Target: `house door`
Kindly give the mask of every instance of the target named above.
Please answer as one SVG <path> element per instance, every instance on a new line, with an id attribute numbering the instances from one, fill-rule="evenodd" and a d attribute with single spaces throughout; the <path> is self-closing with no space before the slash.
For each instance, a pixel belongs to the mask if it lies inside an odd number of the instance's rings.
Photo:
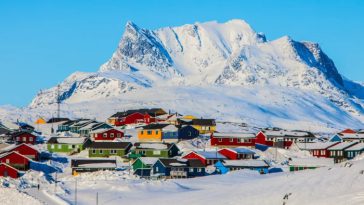
<path id="1" fill-rule="evenodd" d="M 8 173 L 7 170 L 4 170 L 3 175 L 3 177 L 8 177 Z"/>

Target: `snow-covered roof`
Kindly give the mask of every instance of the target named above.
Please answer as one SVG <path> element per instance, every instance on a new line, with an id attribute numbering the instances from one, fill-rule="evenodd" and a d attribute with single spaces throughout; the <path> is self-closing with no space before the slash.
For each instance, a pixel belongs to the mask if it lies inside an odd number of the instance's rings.
<path id="1" fill-rule="evenodd" d="M 147 165 L 151 165 L 155 164 L 158 160 L 158 158 L 150 157 L 141 157 L 139 158 L 143 163 L 143 164 Z"/>
<path id="2" fill-rule="evenodd" d="M 364 139 L 364 133 L 353 133 L 355 134 L 349 133 L 341 133 L 340 136 L 342 139 L 348 138 L 351 139 Z"/>
<path id="3" fill-rule="evenodd" d="M 334 165 L 334 161 L 333 158 L 291 158 L 293 159 L 289 161 L 289 165 L 294 166 L 315 166 L 313 167 L 329 166 Z"/>
<path id="4" fill-rule="evenodd" d="M 353 151 L 360 150 L 364 150 L 364 143 L 359 143 L 346 149 L 346 151 Z"/>
<path id="5" fill-rule="evenodd" d="M 230 167 L 228 166 L 237 167 L 267 167 L 269 166 L 265 161 L 261 160 L 255 160 L 252 159 L 248 160 L 227 160 L 223 162 L 224 165 Z"/>
<path id="6" fill-rule="evenodd" d="M 358 142 L 342 142 L 338 144 L 333 146 L 334 147 L 331 147 L 327 150 L 341 150 L 351 146 L 357 143 Z"/>
<path id="7" fill-rule="evenodd" d="M 231 133 L 225 132 L 227 133 L 214 133 L 213 136 L 217 138 L 255 138 L 256 135 L 253 133 Z"/>
<path id="8" fill-rule="evenodd" d="M 93 122 L 81 128 L 80 131 L 83 130 L 87 130 L 92 128 L 94 128 L 92 127 L 96 125 L 101 123 L 98 122 Z"/>
<path id="9" fill-rule="evenodd" d="M 296 143 L 297 146 L 302 150 L 319 150 L 326 149 L 336 144 L 338 142 L 316 142 L 312 143 Z"/>
<path id="10" fill-rule="evenodd" d="M 118 166 L 114 163 L 90 163 L 86 164 L 82 164 L 78 165 L 78 167 L 83 168 L 115 168 Z"/>
<path id="11" fill-rule="evenodd" d="M 51 138 L 48 142 L 48 143 L 52 143 L 67 144 L 82 144 L 85 140 L 85 138 L 81 137 L 54 137 L 56 138 Z"/>
<path id="12" fill-rule="evenodd" d="M 229 148 L 229 149 L 234 151 L 239 154 L 255 154 L 255 152 L 249 149 L 240 147 L 236 147 L 238 148 Z"/>
<path id="13" fill-rule="evenodd" d="M 101 129 L 97 129 L 90 132 L 90 134 L 94 134 L 106 132 L 110 130 L 114 130 L 112 129 L 122 132 L 124 131 L 116 128 L 99 128 Z"/>
<path id="14" fill-rule="evenodd" d="M 279 131 L 273 130 L 264 130 L 264 134 L 267 136 L 272 137 L 283 137 L 287 136 L 294 137 L 303 137 L 310 136 L 308 132 L 300 131 L 296 131 L 280 130 Z"/>
<path id="15" fill-rule="evenodd" d="M 178 128 L 174 125 L 169 125 L 163 128 L 162 127 L 162 131 L 178 131 Z"/>
<path id="16" fill-rule="evenodd" d="M 141 143 L 136 147 L 139 148 L 146 149 L 150 149 L 163 150 L 168 149 L 168 146 L 166 144 L 158 143 Z"/>
<path id="17" fill-rule="evenodd" d="M 198 151 L 196 152 L 199 156 L 200 155 L 207 159 L 226 159 L 226 157 L 222 155 L 218 152 L 214 151 Z"/>

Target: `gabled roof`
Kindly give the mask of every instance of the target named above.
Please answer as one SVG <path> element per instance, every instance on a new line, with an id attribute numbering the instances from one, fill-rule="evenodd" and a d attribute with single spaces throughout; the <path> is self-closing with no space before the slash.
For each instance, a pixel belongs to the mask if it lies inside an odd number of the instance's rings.
<path id="1" fill-rule="evenodd" d="M 96 129 L 90 132 L 90 134 L 94 134 L 103 133 L 111 130 L 115 130 L 121 132 L 125 133 L 124 132 L 124 131 L 117 128 L 105 128 L 107 129 L 103 128 L 99 128 L 101 129 Z"/>
<path id="2" fill-rule="evenodd" d="M 205 167 L 205 166 L 200 160 L 196 159 L 191 159 L 173 158 L 160 158 L 159 161 L 166 167 Z"/>
<path id="3" fill-rule="evenodd" d="M 150 124 L 142 127 L 145 131 L 146 130 L 161 129 L 163 129 L 163 128 L 168 126 L 171 124 Z"/>
<path id="4" fill-rule="evenodd" d="M 292 137 L 292 138 L 296 137 L 300 137 L 315 138 L 315 136 L 310 132 L 302 131 L 296 130 L 298 131 L 281 130 L 262 130 L 263 133 L 268 137 Z"/>
<path id="5" fill-rule="evenodd" d="M 358 143 L 359 142 L 342 142 L 340 143 L 339 143 L 336 145 L 329 148 L 327 149 L 331 151 L 332 150 L 343 150 Z"/>
<path id="6" fill-rule="evenodd" d="M 69 125 L 73 125 L 71 124 L 78 122 L 73 120 L 69 120 L 67 121 L 66 121 L 60 124 L 61 125 L 65 126 Z"/>
<path id="7" fill-rule="evenodd" d="M 288 163 L 289 165 L 294 166 L 311 166 L 318 167 L 329 166 L 334 165 L 334 161 L 333 158 L 314 158 L 310 157 L 312 158 L 292 158 Z"/>
<path id="8" fill-rule="evenodd" d="M 192 119 L 192 125 L 196 125 L 209 126 L 215 126 L 216 124 L 215 119 Z"/>
<path id="9" fill-rule="evenodd" d="M 359 143 L 346 149 L 344 150 L 347 151 L 359 151 L 364 150 L 364 143 Z"/>
<path id="10" fill-rule="evenodd" d="M 194 153 L 199 154 L 197 155 L 201 156 L 206 159 L 227 159 L 226 157 L 222 155 L 218 152 L 214 151 L 194 151 Z"/>
<path id="11" fill-rule="evenodd" d="M 149 109 L 139 109 L 129 110 L 121 112 L 118 112 L 111 116 L 110 118 L 117 118 L 126 117 L 132 114 L 137 113 L 144 114 L 146 113 L 152 116 L 156 116 L 166 114 L 166 112 L 161 108 L 153 108 Z"/>
<path id="12" fill-rule="evenodd" d="M 173 143 L 166 143 L 150 142 L 136 142 L 138 143 L 134 143 L 135 148 L 138 149 L 144 149 L 161 150 L 168 150 L 172 148 L 173 146 L 177 146 Z"/>
<path id="13" fill-rule="evenodd" d="M 236 147 L 238 148 L 225 148 L 223 149 L 229 150 L 238 154 L 255 154 L 255 152 L 249 149 L 240 147 Z"/>
<path id="14" fill-rule="evenodd" d="M 349 133 L 350 134 L 344 133 L 346 134 L 341 133 L 337 135 L 339 136 L 343 139 L 364 139 L 364 133 L 353 133 L 355 134 Z"/>
<path id="15" fill-rule="evenodd" d="M 129 142 L 105 142 L 93 141 L 89 146 L 89 148 L 100 149 L 126 149 L 132 146 L 133 145 Z"/>
<path id="16" fill-rule="evenodd" d="M 314 143 L 296 143 L 297 146 L 302 150 L 322 150 L 327 149 L 332 146 L 333 146 L 339 142 L 316 142 Z"/>
<path id="17" fill-rule="evenodd" d="M 0 150 L 0 152 L 4 153 L 5 152 L 9 152 L 14 150 L 19 147 L 24 146 L 28 147 L 38 152 L 39 152 L 39 150 L 32 146 L 26 143 L 23 143 L 18 145 L 13 144 L 15 145 L 11 145 L 2 150 Z"/>
<path id="18" fill-rule="evenodd" d="M 213 132 L 213 137 L 216 138 L 254 138 L 257 136 L 253 133 L 229 133 L 227 132 L 223 133 L 219 132 L 215 132 L 214 134 Z"/>
<path id="19" fill-rule="evenodd" d="M 265 161 L 261 160 L 247 159 L 249 160 L 226 160 L 223 162 L 224 166 L 231 167 L 269 167 L 269 166 Z"/>
<path id="20" fill-rule="evenodd" d="M 86 138 L 82 137 L 51 137 L 47 142 L 47 144 L 83 144 L 86 140 Z"/>
<path id="21" fill-rule="evenodd" d="M 158 160 L 158 158 L 152 157 L 139 157 L 133 164 L 138 160 L 139 160 L 144 164 L 150 166 L 154 165 Z"/>
<path id="22" fill-rule="evenodd" d="M 27 159 L 30 161 L 34 161 L 33 160 L 24 155 L 21 154 L 15 151 L 11 151 L 11 152 L 2 153 L 0 156 L 0 159 L 11 154 L 15 154 Z"/>

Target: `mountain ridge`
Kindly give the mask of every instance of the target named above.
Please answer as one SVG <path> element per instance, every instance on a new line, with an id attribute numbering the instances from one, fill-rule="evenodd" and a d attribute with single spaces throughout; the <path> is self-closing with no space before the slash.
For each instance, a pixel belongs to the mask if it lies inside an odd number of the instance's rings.
<path id="1" fill-rule="evenodd" d="M 61 89 L 62 103 L 79 106 L 83 103 L 90 102 L 100 103 L 102 101 L 127 101 L 132 98 L 135 102 L 135 107 L 148 105 L 143 100 L 143 95 L 161 90 L 167 90 L 164 94 L 174 96 L 176 104 L 183 95 L 186 99 L 199 103 L 199 98 L 204 98 L 203 89 L 212 95 L 210 90 L 217 90 L 222 97 L 226 93 L 224 89 L 235 90 L 242 97 L 240 90 L 269 89 L 283 90 L 288 89 L 292 92 L 296 90 L 306 94 L 312 92 L 312 96 L 321 96 L 323 102 L 327 99 L 335 105 L 346 116 L 357 120 L 356 124 L 363 124 L 364 107 L 362 90 L 364 90 L 362 85 L 343 78 L 338 71 L 334 63 L 323 51 L 317 43 L 295 41 L 291 37 L 285 36 L 275 40 L 268 41 L 263 33 L 257 33 L 245 21 L 235 19 L 224 23 L 212 22 L 189 24 L 178 27 L 168 27 L 152 30 L 141 28 L 131 22 L 126 22 L 125 31 L 112 57 L 94 73 L 74 73 L 60 85 Z M 56 87 L 38 93 L 29 106 L 32 110 L 43 110 L 55 105 L 57 96 Z M 196 99 L 189 99 L 187 93 L 176 93 L 179 87 L 194 87 L 199 94 L 193 93 Z M 317 108 L 311 103 L 312 108 L 308 108 L 308 113 L 315 109 L 323 115 L 332 115 L 333 110 L 326 111 L 323 104 Z M 268 112 L 269 105 L 256 102 L 257 106 L 266 111 L 267 118 L 274 114 L 274 110 Z M 294 94 L 278 94 L 277 97 L 291 99 Z M 161 103 L 157 96 L 151 96 L 154 100 L 153 104 Z M 219 97 L 220 104 L 224 104 L 224 99 Z M 140 95 L 142 99 L 135 99 L 135 95 Z M 178 107 L 173 103 L 169 107 Z M 189 92 L 195 92 L 192 88 Z M 243 103 L 248 103 L 237 99 Z"/>

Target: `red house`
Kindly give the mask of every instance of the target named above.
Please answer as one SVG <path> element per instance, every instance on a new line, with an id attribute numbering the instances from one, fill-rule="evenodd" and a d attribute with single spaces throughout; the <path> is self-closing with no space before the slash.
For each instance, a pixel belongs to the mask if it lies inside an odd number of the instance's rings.
<path id="1" fill-rule="evenodd" d="M 197 159 L 201 161 L 205 166 L 212 165 L 219 161 L 225 160 L 228 158 L 218 153 L 220 152 L 212 151 L 192 151 L 181 158 L 186 159 Z"/>
<path id="2" fill-rule="evenodd" d="M 310 142 L 311 142 L 315 139 L 316 139 L 314 135 L 312 133 L 303 131 L 298 131 L 278 130 L 261 130 L 256 136 L 255 143 L 257 144 L 261 144 L 265 145 L 288 149 L 293 143 Z"/>
<path id="3" fill-rule="evenodd" d="M 29 144 L 35 144 L 36 140 L 36 136 L 30 133 L 26 132 L 17 132 L 12 135 L 12 137 L 16 144 L 26 143 Z"/>
<path id="4" fill-rule="evenodd" d="M 19 170 L 15 169 L 15 168 L 3 163 L 0 163 L 0 176 L 5 177 L 18 178 L 19 176 L 19 172 L 20 174 Z"/>
<path id="5" fill-rule="evenodd" d="M 351 129 L 347 128 L 349 129 L 346 129 L 340 132 L 342 134 L 353 134 L 357 133 L 355 130 Z"/>
<path id="6" fill-rule="evenodd" d="M 226 157 L 230 160 L 251 159 L 255 158 L 254 157 L 255 152 L 252 151 L 248 149 L 244 148 L 225 148 L 218 151 L 221 155 L 222 155 Z"/>
<path id="7" fill-rule="evenodd" d="M 6 153 L 0 156 L 0 162 L 3 163 L 7 164 L 11 166 L 20 170 L 28 170 L 29 168 L 29 164 L 31 160 L 27 157 L 18 153 L 19 152 L 12 152 Z"/>
<path id="8" fill-rule="evenodd" d="M 251 133 L 212 133 L 210 139 L 211 146 L 226 147 L 237 147 L 241 146 L 254 147 L 255 145 L 255 134 Z"/>
<path id="9" fill-rule="evenodd" d="M 163 115 L 167 113 L 163 109 L 159 108 L 153 108 L 151 109 L 146 109 L 128 110 L 124 112 L 118 112 L 110 117 L 108 118 L 108 122 L 113 125 L 117 126 L 121 126 L 131 124 L 143 123 L 148 124 L 155 122 L 157 122 L 157 116 Z"/>
<path id="10" fill-rule="evenodd" d="M 30 145 L 28 144 L 23 143 L 7 150 L 7 152 L 11 152 L 14 151 L 31 159 L 37 161 L 39 160 L 39 151 Z"/>
<path id="11" fill-rule="evenodd" d="M 124 132 L 121 132 L 123 131 L 116 129 L 113 128 L 109 129 L 102 129 L 96 130 L 90 133 L 93 140 L 96 141 L 111 141 L 117 138 L 120 139 L 124 137 Z"/>
<path id="12" fill-rule="evenodd" d="M 298 143 L 297 145 L 301 150 L 305 150 L 309 151 L 312 156 L 325 158 L 329 158 L 330 156 L 330 152 L 328 149 L 330 148 L 341 142 L 317 142 L 315 143 Z"/>

